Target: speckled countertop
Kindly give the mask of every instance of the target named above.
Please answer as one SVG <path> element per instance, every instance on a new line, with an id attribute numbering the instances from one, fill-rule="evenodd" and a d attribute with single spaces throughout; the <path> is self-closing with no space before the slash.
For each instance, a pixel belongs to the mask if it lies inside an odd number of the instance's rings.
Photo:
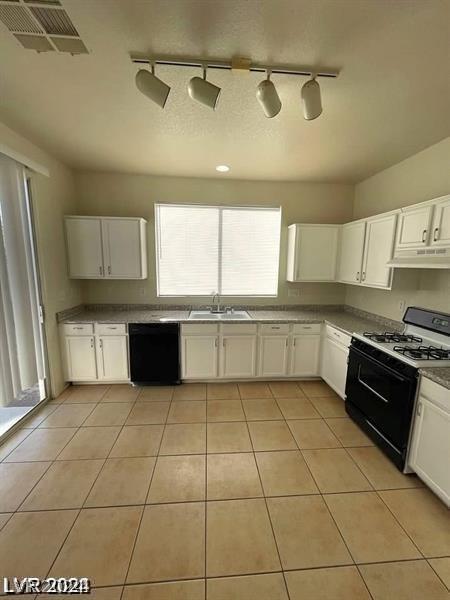
<path id="1" fill-rule="evenodd" d="M 279 310 L 249 310 L 251 321 L 263 323 L 319 323 L 326 322 L 349 334 L 366 331 L 384 331 L 387 325 L 374 319 L 363 318 L 350 312 L 342 310 L 321 310 Z M 65 323 L 96 322 L 101 323 L 161 323 L 168 322 L 193 323 L 248 323 L 250 320 L 238 320 L 228 319 L 224 321 L 219 321 L 215 319 L 189 320 L 189 311 L 175 310 L 92 310 L 88 309 L 61 321 Z"/>
<path id="2" fill-rule="evenodd" d="M 445 387 L 450 390 L 450 367 L 432 367 L 428 368 L 423 368 L 419 369 L 420 374 L 425 377 Z"/>

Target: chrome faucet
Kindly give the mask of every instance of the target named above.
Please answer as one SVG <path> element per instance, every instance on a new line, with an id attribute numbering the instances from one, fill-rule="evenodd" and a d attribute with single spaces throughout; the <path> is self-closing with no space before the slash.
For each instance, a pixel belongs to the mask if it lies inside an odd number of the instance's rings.
<path id="1" fill-rule="evenodd" d="M 212 298 L 212 302 L 211 313 L 215 314 L 222 313 L 220 302 L 220 295 L 219 293 L 215 293 Z M 215 307 L 215 300 L 217 297 L 217 304 Z"/>

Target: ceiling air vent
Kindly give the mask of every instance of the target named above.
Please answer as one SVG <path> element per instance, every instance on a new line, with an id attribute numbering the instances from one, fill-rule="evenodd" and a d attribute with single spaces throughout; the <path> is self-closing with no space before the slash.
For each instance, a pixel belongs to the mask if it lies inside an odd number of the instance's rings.
<path id="1" fill-rule="evenodd" d="M 19 41 L 24 48 L 34 50 L 38 52 L 54 51 L 53 47 L 46 37 L 41 35 L 32 35 L 14 34 L 15 38 Z"/>
<path id="2" fill-rule="evenodd" d="M 77 38 L 50 37 L 51 41 L 60 52 L 64 52 L 72 54 L 87 54 L 88 51 L 82 40 Z"/>
<path id="3" fill-rule="evenodd" d="M 58 35 L 78 37 L 78 32 L 64 9 L 37 7 L 33 6 L 29 8 L 35 17 L 42 26 L 47 34 L 52 35 Z"/>
<path id="4" fill-rule="evenodd" d="M 64 9 L 60 0 L 0 0 L 0 19 L 21 45 L 26 49 L 31 49 L 39 52 L 43 52 L 55 50 L 62 53 L 69 53 L 73 55 L 82 54 L 88 54 L 89 52 L 68 14 Z"/>
<path id="5" fill-rule="evenodd" d="M 18 5 L 12 5 L 0 4 L 0 19 L 10 31 L 22 33 L 42 33 L 42 29 L 38 25 L 29 13 L 26 7 Z"/>

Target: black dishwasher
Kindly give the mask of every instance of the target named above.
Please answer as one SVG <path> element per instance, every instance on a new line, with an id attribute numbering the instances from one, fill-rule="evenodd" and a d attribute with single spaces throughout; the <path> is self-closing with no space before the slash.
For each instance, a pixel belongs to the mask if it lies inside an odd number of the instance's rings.
<path id="1" fill-rule="evenodd" d="M 179 336 L 179 323 L 146 323 L 135 324 L 129 324 L 130 375 L 131 382 L 140 385 L 168 385 L 180 383 Z"/>

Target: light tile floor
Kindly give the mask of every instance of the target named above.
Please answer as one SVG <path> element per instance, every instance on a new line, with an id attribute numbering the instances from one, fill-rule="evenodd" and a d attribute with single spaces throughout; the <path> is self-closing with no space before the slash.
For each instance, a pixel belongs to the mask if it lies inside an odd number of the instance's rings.
<path id="1" fill-rule="evenodd" d="M 189 385 L 135 389 L 130 386 L 73 386 L 41 409 L 0 447 L 0 576 L 84 576 L 92 579 L 94 600 L 420 600 L 443 600 L 449 597 L 450 549 L 450 519 L 448 509 L 414 476 L 403 476 L 345 414 L 343 402 L 322 381 Z"/>

